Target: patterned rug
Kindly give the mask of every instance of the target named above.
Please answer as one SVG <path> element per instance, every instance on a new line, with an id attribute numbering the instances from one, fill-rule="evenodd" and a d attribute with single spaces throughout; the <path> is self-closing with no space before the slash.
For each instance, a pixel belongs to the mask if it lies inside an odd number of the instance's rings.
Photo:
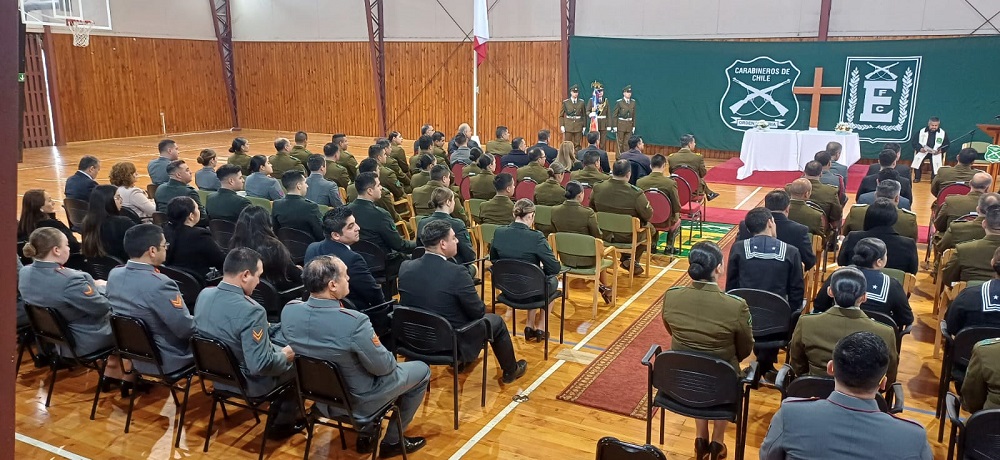
<path id="1" fill-rule="evenodd" d="M 692 245 L 700 241 L 710 241 L 718 243 L 734 228 L 734 225 L 725 223 L 705 222 L 702 226 L 700 234 L 696 221 L 683 220 L 681 226 L 682 230 L 678 238 L 680 245 L 683 249 L 677 254 L 681 257 L 687 257 Z M 658 241 L 656 243 L 656 248 L 661 251 L 667 247 L 667 232 L 660 232 Z"/>
<path id="2" fill-rule="evenodd" d="M 639 362 L 654 343 L 669 350 L 670 338 L 661 319 L 662 294 L 572 382 L 557 398 L 563 400 L 643 420 L 646 420 L 647 392 L 647 369 Z M 738 230 L 733 226 L 718 242 L 724 254 L 728 254 Z M 686 273 L 671 287 L 689 285 L 691 280 Z M 724 278 L 719 284 L 724 290 Z"/>

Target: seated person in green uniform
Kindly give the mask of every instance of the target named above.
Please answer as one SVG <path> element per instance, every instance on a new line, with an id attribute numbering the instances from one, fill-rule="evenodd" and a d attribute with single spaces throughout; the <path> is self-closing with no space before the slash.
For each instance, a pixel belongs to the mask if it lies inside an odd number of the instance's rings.
<path id="1" fill-rule="evenodd" d="M 326 162 L 326 171 L 323 178 L 336 183 L 338 187 L 347 189 L 352 179 L 347 169 L 339 163 L 340 157 L 339 146 L 335 143 L 331 142 L 324 145 L 323 151 Z"/>
<path id="2" fill-rule="evenodd" d="M 514 204 L 512 213 L 514 220 L 511 224 L 497 228 L 490 246 L 490 260 L 511 259 L 524 261 L 536 265 L 540 264 L 545 275 L 549 294 L 558 291 L 558 281 L 556 277 L 560 271 L 561 267 L 545 237 L 538 231 L 532 229 L 535 216 L 535 206 L 529 199 L 522 199 Z M 524 335 L 527 341 L 538 341 L 547 340 L 545 316 L 547 310 L 539 309 L 528 310 Z M 515 299 L 527 303 L 547 300 L 537 298 L 533 299 Z"/>
<path id="3" fill-rule="evenodd" d="M 154 196 L 156 204 L 156 210 L 159 212 L 166 212 L 166 207 L 170 200 L 178 196 L 190 196 L 198 205 L 202 215 L 202 221 L 198 224 L 205 227 L 208 223 L 207 214 L 204 209 L 199 192 L 189 185 L 193 178 L 193 175 L 188 165 L 182 160 L 176 160 L 169 163 L 166 168 L 169 179 L 166 183 L 160 184 L 157 188 Z"/>
<path id="4" fill-rule="evenodd" d="M 583 156 L 582 160 L 583 164 L 583 169 L 571 172 L 571 179 L 593 187 L 595 184 L 609 179 L 610 175 L 604 173 L 598 168 L 598 164 L 601 159 L 600 153 L 594 151 L 587 151 Z"/>
<path id="5" fill-rule="evenodd" d="M 397 131 L 393 131 L 388 134 L 388 140 L 390 143 L 390 158 L 395 161 L 402 172 L 409 177 L 410 173 L 410 170 L 405 151 L 401 146 L 404 140 L 403 136 Z"/>
<path id="6" fill-rule="evenodd" d="M 725 294 L 718 285 L 718 279 L 723 273 L 723 253 L 714 242 L 702 241 L 693 245 L 690 251 L 688 274 L 692 280 L 691 286 L 672 287 L 663 296 L 662 319 L 667 330 L 671 335 L 671 350 L 697 352 L 728 361 L 736 373 L 740 372 L 740 362 L 749 356 L 754 345 L 751 317 L 747 303 L 741 298 Z M 713 421 L 713 433 L 709 433 L 709 420 L 696 419 L 695 453 L 698 460 L 706 459 L 711 454 L 713 459 L 726 456 L 725 433 L 729 422 L 724 420 Z"/>
<path id="7" fill-rule="evenodd" d="M 419 238 L 421 231 L 427 224 L 439 220 L 444 220 L 450 224 L 458 240 L 457 254 L 454 260 L 460 264 L 466 264 L 476 259 L 476 254 L 467 227 L 463 221 L 451 216 L 456 204 L 456 198 L 453 191 L 444 187 L 436 187 L 431 193 L 429 204 L 434 212 L 420 219 L 417 229 L 417 245 L 424 246 Z M 470 265 L 470 271 L 474 272 L 474 266 Z"/>
<path id="8" fill-rule="evenodd" d="M 431 203 L 431 193 L 437 188 L 447 188 L 453 192 L 457 200 L 457 204 L 451 212 L 451 216 L 460 220 L 467 225 L 471 225 L 471 222 L 465 213 L 464 202 L 459 196 L 460 192 L 459 188 L 451 185 L 453 182 L 452 172 L 444 165 L 439 164 L 432 167 L 431 172 L 431 180 L 426 184 L 413 190 L 412 199 L 415 212 L 418 215 L 428 215 L 434 211 L 434 207 Z"/>
<path id="9" fill-rule="evenodd" d="M 427 153 L 419 154 L 411 158 L 411 170 L 415 172 L 411 177 L 411 187 L 414 189 L 426 184 L 430 179 L 430 169 L 436 164 L 436 160 L 434 156 Z"/>
<path id="10" fill-rule="evenodd" d="M 602 233 L 598 225 L 596 213 L 593 209 L 582 205 L 584 194 L 582 185 L 575 181 L 570 181 L 565 188 L 565 201 L 552 209 L 551 216 L 551 221 L 555 232 L 574 233 L 589 235 L 602 240 Z M 594 259 L 562 254 L 560 258 L 561 264 L 574 268 L 594 268 Z M 600 273 L 600 282 L 599 291 L 606 304 L 610 304 L 612 300 L 612 290 L 607 279 L 608 275 L 603 269 Z"/>
<path id="11" fill-rule="evenodd" d="M 485 152 L 486 154 L 490 154 L 496 156 L 503 156 L 510 152 L 512 148 L 510 140 L 511 136 L 508 127 L 501 125 L 496 127 L 496 139 L 487 142 Z"/>
<path id="12" fill-rule="evenodd" d="M 239 166 L 244 177 L 245 176 L 249 176 L 250 172 L 249 166 L 251 158 L 249 154 L 250 150 L 248 140 L 242 137 L 238 137 L 233 139 L 231 147 L 228 151 L 232 154 L 227 160 L 227 164 Z"/>
<path id="13" fill-rule="evenodd" d="M 479 157 L 476 163 L 480 170 L 474 174 L 469 176 L 470 185 L 469 187 L 471 198 L 489 200 L 493 198 L 496 194 L 496 190 L 494 186 L 495 175 L 494 170 L 496 158 L 492 155 L 484 154 Z"/>
<path id="14" fill-rule="evenodd" d="M 462 169 L 462 178 L 467 177 L 471 174 L 479 174 L 483 171 L 478 164 L 478 160 L 483 156 L 482 150 L 478 148 L 471 148 L 469 154 L 469 163 L 465 164 Z"/>
<path id="15" fill-rule="evenodd" d="M 405 240 L 401 237 L 389 212 L 374 203 L 382 198 L 383 190 L 375 172 L 362 172 L 358 176 L 354 185 L 359 193 L 357 199 L 348 205 L 354 214 L 356 220 L 361 229 L 361 240 L 367 241 L 383 249 L 386 253 L 386 278 L 393 278 L 398 272 L 400 264 L 406 259 L 416 246 L 414 240 Z M 396 293 L 393 285 L 389 295 Z"/>
<path id="16" fill-rule="evenodd" d="M 402 184 L 396 175 L 386 164 L 388 161 L 387 149 L 385 145 L 377 143 L 370 146 L 368 150 L 368 159 L 374 160 L 377 164 L 377 169 L 376 171 L 379 175 L 381 185 L 390 191 L 394 200 L 397 200 L 405 196 L 406 192 Z"/>
<path id="17" fill-rule="evenodd" d="M 315 241 L 324 240 L 324 233 L 322 229 L 321 216 L 318 205 L 304 197 L 308 187 L 306 180 L 301 171 L 295 170 L 289 170 L 282 177 L 282 184 L 286 191 L 286 196 L 282 199 L 273 202 L 271 214 L 273 221 L 273 227 L 275 231 L 279 230 L 284 227 L 295 229 L 312 236 Z"/>
<path id="18" fill-rule="evenodd" d="M 272 201 L 280 199 L 284 197 L 284 192 L 278 180 L 268 175 L 273 172 L 273 168 L 267 157 L 260 155 L 255 155 L 250 162 L 250 168 L 251 174 L 245 178 L 244 185 L 247 197 L 263 198 Z"/>
<path id="19" fill-rule="evenodd" d="M 961 401 L 966 410 L 972 413 L 982 410 L 1000 409 L 1000 337 L 981 341 L 974 346 L 961 390 Z"/>
<path id="20" fill-rule="evenodd" d="M 210 194 L 206 200 L 205 209 L 213 219 L 220 219 L 235 222 L 244 208 L 251 205 L 248 199 L 238 194 L 244 187 L 244 179 L 239 165 L 228 164 L 220 167 L 216 173 L 221 183 L 221 187 L 217 192 Z"/>
<path id="21" fill-rule="evenodd" d="M 332 142 L 338 146 L 339 156 L 338 163 L 345 168 L 350 179 L 352 180 L 358 175 L 358 160 L 347 150 L 349 144 L 347 136 L 341 133 L 337 133 L 332 136 Z"/>
<path id="22" fill-rule="evenodd" d="M 540 147 L 534 146 L 527 150 L 526 154 L 528 158 L 527 164 L 517 169 L 517 181 L 519 182 L 529 178 L 536 182 L 536 184 L 544 182 L 547 177 L 546 169 L 543 165 L 546 160 L 543 152 Z"/>
<path id="23" fill-rule="evenodd" d="M 276 153 L 269 158 L 272 168 L 271 177 L 280 180 L 285 172 L 294 170 L 306 173 L 303 165 L 297 158 L 290 156 L 291 148 L 291 144 L 289 140 L 285 138 L 279 138 L 274 141 L 274 146 Z"/>
<path id="24" fill-rule="evenodd" d="M 942 267 L 942 279 L 938 281 L 947 284 L 958 281 L 988 280 L 993 277 L 994 273 L 991 261 L 992 256 L 1000 245 L 1000 205 L 994 205 L 986 210 L 986 216 L 982 225 L 985 231 L 985 236 L 980 239 L 966 242 L 956 245 L 954 256 Z"/>
<path id="25" fill-rule="evenodd" d="M 434 155 L 431 150 L 433 145 L 433 142 L 430 135 L 422 135 L 416 140 L 418 148 L 414 155 L 410 159 L 408 165 L 412 171 L 419 169 L 426 169 L 420 167 L 418 164 L 422 155 L 430 155 L 433 159 Z"/>
<path id="26" fill-rule="evenodd" d="M 507 225 L 514 221 L 513 215 L 514 203 L 511 198 L 514 194 L 515 187 L 513 177 L 507 173 L 502 173 L 495 176 L 493 183 L 496 194 L 493 198 L 486 202 L 481 204 L 479 218 L 480 223 L 487 224 Z"/>
<path id="27" fill-rule="evenodd" d="M 653 211 L 643 191 L 630 183 L 631 173 L 631 167 L 630 160 L 616 160 L 612 166 L 613 178 L 599 183 L 594 186 L 590 206 L 598 212 L 606 212 L 631 216 L 639 219 L 642 226 L 648 226 L 648 220 L 653 216 Z M 646 248 L 646 244 L 639 244 L 635 249 L 634 259 L 630 254 L 621 254 L 620 265 L 624 270 L 632 270 L 635 276 L 641 275 L 644 271 L 639 262 Z M 604 235 L 606 241 L 612 243 L 632 243 L 632 233 L 610 233 Z M 642 230 L 639 234 L 639 242 L 645 242 L 646 232 Z"/>
<path id="28" fill-rule="evenodd" d="M 307 149 L 308 135 L 305 131 L 297 131 L 294 136 L 294 145 L 289 153 L 294 158 L 304 165 L 307 163 L 309 156 L 313 154 Z"/>
<path id="29" fill-rule="evenodd" d="M 413 190 L 410 184 L 410 177 L 391 156 L 392 148 L 391 142 L 385 138 L 378 138 L 375 145 L 379 145 L 383 150 L 386 160 L 384 166 L 389 169 L 403 187 L 405 193 L 409 193 Z"/>
<path id="30" fill-rule="evenodd" d="M 548 178 L 536 186 L 534 194 L 534 201 L 536 205 L 549 206 L 556 206 L 564 203 L 566 191 L 561 184 L 566 172 L 565 167 L 560 163 L 553 163 L 546 171 Z"/>

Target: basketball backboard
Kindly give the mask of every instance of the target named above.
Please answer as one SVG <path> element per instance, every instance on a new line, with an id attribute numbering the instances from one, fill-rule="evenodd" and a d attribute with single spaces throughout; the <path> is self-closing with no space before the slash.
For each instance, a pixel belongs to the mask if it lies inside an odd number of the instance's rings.
<path id="1" fill-rule="evenodd" d="M 86 20 L 93 21 L 93 29 L 106 30 L 112 30 L 110 7 L 110 0 L 19 0 L 22 21 L 27 25 L 67 27 L 67 20 Z"/>

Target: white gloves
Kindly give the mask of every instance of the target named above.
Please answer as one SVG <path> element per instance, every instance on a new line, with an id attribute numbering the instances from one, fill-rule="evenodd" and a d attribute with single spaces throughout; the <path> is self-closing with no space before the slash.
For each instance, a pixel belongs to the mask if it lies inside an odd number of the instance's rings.
<path id="1" fill-rule="evenodd" d="M 561 133 L 565 133 L 566 131 L 564 126 L 560 126 L 560 131 Z"/>
<path id="2" fill-rule="evenodd" d="M 615 128 L 612 128 L 612 132 L 617 133 L 617 127 L 613 127 Z"/>

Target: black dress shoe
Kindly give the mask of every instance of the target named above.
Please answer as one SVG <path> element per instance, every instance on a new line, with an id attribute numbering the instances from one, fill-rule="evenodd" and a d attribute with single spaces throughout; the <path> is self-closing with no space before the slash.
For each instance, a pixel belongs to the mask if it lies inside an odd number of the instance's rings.
<path id="1" fill-rule="evenodd" d="M 401 442 L 393 444 L 385 443 L 383 442 L 380 446 L 379 458 L 389 458 L 401 455 L 403 454 L 404 446 L 406 453 L 411 453 L 420 449 L 426 445 L 426 439 L 422 437 L 404 437 Z"/>
<path id="2" fill-rule="evenodd" d="M 644 273 L 644 269 L 642 267 L 640 263 L 636 262 L 633 264 L 632 271 L 634 275 L 635 276 L 639 276 L 643 274 Z"/>
<path id="3" fill-rule="evenodd" d="M 521 377 L 525 374 L 527 367 L 527 361 L 522 359 L 517 362 L 517 366 L 514 371 L 510 372 L 504 372 L 501 380 L 503 384 L 508 384 L 512 383 L 516 380 Z"/>
<path id="4" fill-rule="evenodd" d="M 533 328 L 529 327 L 524 327 L 524 337 L 526 342 L 533 342 L 538 340 L 536 334 L 537 330 Z"/>
<path id="5" fill-rule="evenodd" d="M 277 425 L 272 426 L 268 434 L 269 439 L 279 440 L 287 438 L 306 429 L 306 423 L 305 419 L 301 419 L 291 424 Z"/>
<path id="6" fill-rule="evenodd" d="M 610 287 L 601 285 L 599 289 L 601 296 L 606 304 L 611 304 L 613 300 L 612 294 L 612 290 Z"/>
<path id="7" fill-rule="evenodd" d="M 719 196 L 719 193 L 713 192 L 706 194 L 706 197 L 708 201 L 712 201 L 713 200 Z"/>
<path id="8" fill-rule="evenodd" d="M 356 446 L 356 452 L 363 454 L 369 454 L 374 450 L 375 440 L 374 436 L 366 435 L 359 435 L 357 439 Z"/>
<path id="9" fill-rule="evenodd" d="M 710 453 L 710 445 L 708 440 L 704 438 L 695 438 L 695 456 L 696 460 L 708 460 Z"/>
<path id="10" fill-rule="evenodd" d="M 536 329 L 534 330 L 535 336 L 535 341 L 540 342 L 542 342 L 548 340 L 549 334 L 545 330 L 541 329 Z"/>

